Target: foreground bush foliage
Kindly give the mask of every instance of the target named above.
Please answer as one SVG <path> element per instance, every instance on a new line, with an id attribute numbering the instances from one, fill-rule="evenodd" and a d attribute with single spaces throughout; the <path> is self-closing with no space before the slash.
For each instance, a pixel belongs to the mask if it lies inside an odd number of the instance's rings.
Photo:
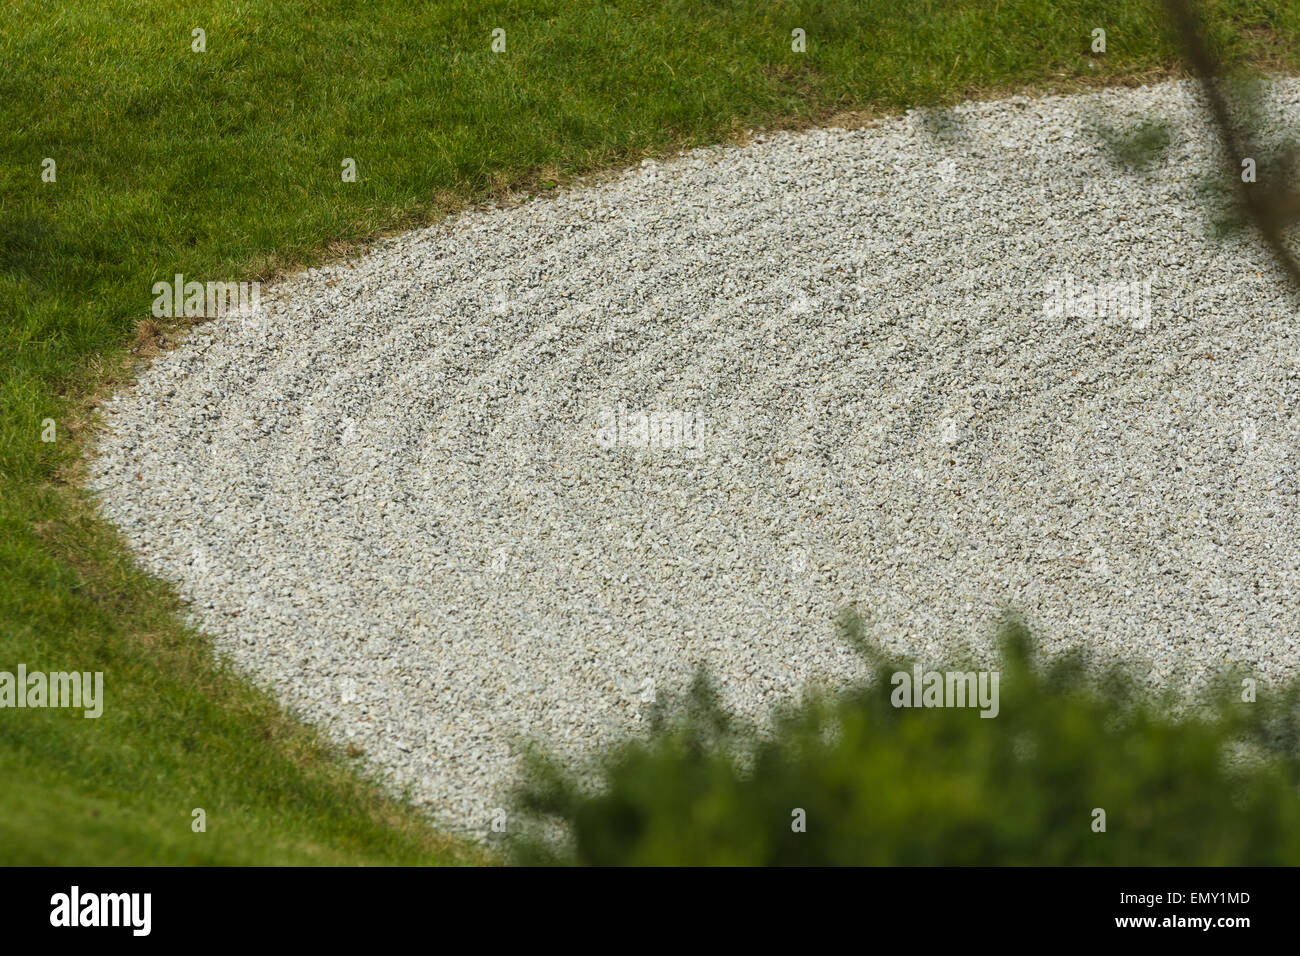
<path id="1" fill-rule="evenodd" d="M 798 708 L 779 714 L 766 735 L 743 726 L 719 706 L 707 676 L 698 677 L 687 701 L 657 716 L 649 736 L 614 747 L 588 772 L 573 773 L 539 750 L 530 751 L 516 805 L 524 824 L 512 842 L 515 858 L 523 863 L 785 865 L 816 864 L 1060 864 L 1199 865 L 1300 863 L 1300 726 L 1297 688 L 1258 687 L 1256 701 L 1244 702 L 1244 675 L 1224 676 L 1187 708 L 1174 689 L 1154 698 L 1118 669 L 1096 680 L 1079 653 L 1042 663 L 1025 626 L 1011 622 L 1001 632 L 1000 713 L 987 720 L 974 708 L 894 708 L 890 675 L 912 669 L 912 661 L 890 660 L 863 638 L 860 623 L 849 618 L 841 627 L 871 662 L 875 679 L 844 694 L 811 694 Z M 805 811 L 806 831 L 795 833 L 796 810 Z M 1099 809 L 1105 811 L 1105 832 L 1097 831 Z M 931 667 L 925 669 L 970 671 L 972 667 Z"/>

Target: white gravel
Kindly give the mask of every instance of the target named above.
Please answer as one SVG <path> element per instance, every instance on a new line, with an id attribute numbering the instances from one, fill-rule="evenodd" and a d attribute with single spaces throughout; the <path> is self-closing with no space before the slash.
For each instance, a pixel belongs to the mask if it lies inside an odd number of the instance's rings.
<path id="1" fill-rule="evenodd" d="M 700 662 L 713 668 L 731 704 L 756 717 L 810 682 L 860 678 L 861 665 L 834 637 L 834 613 L 854 601 L 885 643 L 937 664 L 960 644 L 983 656 L 1002 609 L 1020 607 L 1051 650 L 1081 642 L 1107 655 L 1138 659 L 1151 681 L 1194 681 L 1231 660 L 1267 680 L 1293 675 L 1300 655 L 1300 553 L 1297 548 L 1297 326 L 1283 287 L 1258 243 L 1212 241 L 1196 183 L 1212 164 L 1212 140 L 1185 85 L 960 106 L 945 124 L 918 112 L 863 128 L 764 136 L 743 147 L 704 150 L 513 208 L 476 211 L 383 243 L 362 259 L 300 274 L 264 292 L 260 312 L 205 323 L 111 403 L 92 485 L 147 567 L 175 584 L 219 649 L 337 739 L 356 743 L 385 777 L 455 830 L 484 833 L 514 771 L 511 739 L 532 734 L 573 754 L 638 725 L 647 697 L 680 689 Z M 1155 114 L 1175 128 L 1169 154 L 1145 173 L 1118 171 L 1085 127 L 1097 119 L 1119 128 Z M 1044 283 L 1068 276 L 1080 287 L 1149 282 L 1149 315 L 1047 315 Z M 690 445 L 609 444 L 607 409 L 678 414 Z M 1271 115 L 1295 114 L 1300 83 L 1273 85 Z"/>

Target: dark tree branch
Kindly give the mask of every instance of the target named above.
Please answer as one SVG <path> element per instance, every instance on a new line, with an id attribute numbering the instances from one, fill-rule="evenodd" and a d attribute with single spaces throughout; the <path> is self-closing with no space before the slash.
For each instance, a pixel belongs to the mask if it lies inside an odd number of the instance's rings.
<path id="1" fill-rule="evenodd" d="M 1294 220 L 1294 212 L 1300 208 L 1300 198 L 1292 193 L 1287 183 L 1280 181 L 1272 188 L 1253 188 L 1264 184 L 1241 182 L 1242 160 L 1246 158 L 1226 99 L 1218 83 L 1223 73 L 1204 40 L 1200 25 L 1187 0 L 1165 0 L 1179 33 L 1189 64 L 1205 91 L 1211 114 L 1222 144 L 1232 166 L 1231 175 L 1240 182 L 1245 209 L 1296 289 L 1300 291 L 1300 265 L 1285 243 L 1284 232 Z"/>

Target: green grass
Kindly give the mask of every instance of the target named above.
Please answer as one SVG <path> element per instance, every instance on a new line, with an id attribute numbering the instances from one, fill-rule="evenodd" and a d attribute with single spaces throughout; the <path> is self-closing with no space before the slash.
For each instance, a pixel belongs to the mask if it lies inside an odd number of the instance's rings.
<path id="1" fill-rule="evenodd" d="M 1154 3 L 1008 0 L 877 3 L 612 2 L 608 3 L 214 2 L 192 4 L 118 0 L 72 5 L 17 1 L 0 18 L 0 532 L 0 668 L 103 670 L 108 708 L 98 722 L 60 711 L 0 711 L 0 862 L 451 862 L 480 859 L 472 849 L 443 838 L 401 802 L 393 802 L 271 700 L 214 662 L 203 637 L 181 626 L 171 591 L 135 570 L 113 531 L 96 519 L 76 481 L 95 398 L 124 380 L 136 324 L 148 316 L 153 282 L 180 272 L 196 280 L 265 278 L 516 186 L 548 187 L 585 171 L 736 135 L 749 127 L 811 123 L 845 110 L 880 112 L 1027 87 L 1070 89 L 1093 83 L 1159 78 L 1178 66 Z M 1219 49 L 1294 70 L 1300 13 L 1281 0 L 1232 0 L 1213 4 Z M 1091 30 L 1107 29 L 1107 54 L 1090 54 Z M 208 811 L 208 832 L 189 831 L 194 806 Z M 791 52 L 790 32 L 807 30 L 807 54 Z M 340 181 L 343 158 L 357 160 L 358 182 Z M 194 27 L 206 29 L 207 53 L 190 52 Z M 41 422 L 58 422 L 58 442 L 41 443 Z M 491 53 L 489 33 L 507 30 L 506 52 Z M 57 162 L 57 183 L 40 181 L 45 156 Z"/>

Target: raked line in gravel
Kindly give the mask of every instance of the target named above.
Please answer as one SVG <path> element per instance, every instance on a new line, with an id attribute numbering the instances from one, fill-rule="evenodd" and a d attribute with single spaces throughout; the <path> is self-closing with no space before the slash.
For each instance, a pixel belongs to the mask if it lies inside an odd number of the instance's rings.
<path id="1" fill-rule="evenodd" d="M 1300 549 L 1297 545 L 1298 328 L 1286 292 L 1259 243 L 1212 240 L 1200 180 L 1211 168 L 1213 139 L 1188 85 L 963 105 L 944 118 L 915 112 L 866 127 L 761 136 L 746 146 L 706 149 L 513 208 L 474 211 L 380 244 L 359 260 L 308 271 L 266 290 L 257 312 L 206 322 L 109 404 L 92 484 L 147 568 L 174 583 L 222 652 L 335 738 L 358 745 L 395 790 L 406 788 L 448 828 L 484 833 L 515 772 L 511 742 L 529 735 L 573 756 L 641 725 L 649 698 L 681 691 L 698 664 L 711 668 L 731 705 L 756 718 L 812 681 L 835 685 L 864 677 L 862 663 L 835 638 L 835 613 L 853 603 L 885 645 L 937 665 L 959 646 L 986 660 L 1003 609 L 1021 609 L 1050 652 L 1083 643 L 1104 660 L 1135 659 L 1152 682 L 1195 682 L 1231 661 L 1266 681 L 1292 676 L 1300 659 Z M 1089 128 L 1098 121 L 1119 129 L 1154 116 L 1173 125 L 1170 152 L 1146 172 L 1117 170 Z M 1300 83 L 1270 86 L 1273 121 L 1300 108 Z M 1101 314 L 1077 315 L 1084 291 L 1101 294 Z M 1069 280 L 1076 301 L 1063 310 L 1050 289 Z"/>

